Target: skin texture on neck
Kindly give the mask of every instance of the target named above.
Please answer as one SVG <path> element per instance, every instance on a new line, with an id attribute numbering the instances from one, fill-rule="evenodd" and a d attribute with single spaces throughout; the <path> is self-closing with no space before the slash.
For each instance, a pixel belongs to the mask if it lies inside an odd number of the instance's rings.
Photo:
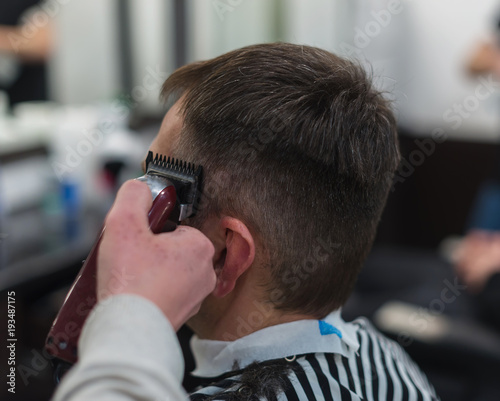
<path id="1" fill-rule="evenodd" d="M 304 319 L 314 319 L 314 317 L 296 313 L 287 313 L 273 309 L 263 284 L 269 281 L 271 277 L 267 268 L 266 258 L 259 248 L 258 242 L 247 226 L 236 217 L 222 215 L 207 219 L 200 230 L 214 243 L 215 251 L 213 262 L 217 277 L 216 289 L 203 302 L 198 313 L 187 323 L 200 338 L 225 341 L 232 341 L 269 326 Z M 159 132 L 150 147 L 151 152 L 177 157 L 171 152 L 176 148 L 184 122 L 180 109 L 182 98 L 170 108 L 164 119 Z"/>
<path id="2" fill-rule="evenodd" d="M 200 312 L 188 321 L 188 326 L 202 339 L 225 341 L 233 341 L 248 335 L 261 329 L 279 324 L 305 319 L 315 319 L 311 316 L 299 314 L 285 313 L 274 309 L 270 303 L 258 300 L 255 296 L 251 294 L 252 290 L 246 278 L 244 278 L 245 284 L 226 300 L 222 300 L 214 301 L 213 295 L 208 296 L 201 308 Z"/>

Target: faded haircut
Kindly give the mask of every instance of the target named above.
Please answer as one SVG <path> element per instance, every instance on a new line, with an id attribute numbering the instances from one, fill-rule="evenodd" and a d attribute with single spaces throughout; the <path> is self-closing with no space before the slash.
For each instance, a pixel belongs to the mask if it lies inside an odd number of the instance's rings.
<path id="1" fill-rule="evenodd" d="M 211 60 L 189 64 L 175 71 L 164 83 L 162 93 L 164 99 L 182 97 L 184 124 L 176 151 L 179 156 L 203 165 L 205 173 L 205 191 L 194 225 L 199 226 L 209 216 L 230 215 L 243 221 L 258 239 L 259 252 L 266 257 L 271 280 L 266 286 L 269 300 L 277 309 L 311 315 L 320 318 L 343 305 L 351 292 L 361 267 L 372 245 L 378 224 L 399 160 L 399 153 L 395 120 L 389 104 L 359 65 L 318 48 L 282 43 L 255 45 L 232 51 Z"/>

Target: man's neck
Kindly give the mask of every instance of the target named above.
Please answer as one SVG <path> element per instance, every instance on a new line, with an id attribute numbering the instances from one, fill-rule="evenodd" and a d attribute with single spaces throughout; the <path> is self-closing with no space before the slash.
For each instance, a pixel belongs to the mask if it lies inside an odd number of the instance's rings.
<path id="1" fill-rule="evenodd" d="M 308 319 L 313 319 L 315 317 L 298 313 L 287 313 L 274 309 L 270 303 L 256 300 L 257 299 L 249 299 L 242 302 L 229 302 L 223 310 L 219 310 L 217 314 L 204 314 L 203 311 L 189 322 L 189 325 L 200 338 L 223 341 L 233 341 L 267 327 L 299 320 Z M 243 309 L 237 305 L 244 305 Z"/>

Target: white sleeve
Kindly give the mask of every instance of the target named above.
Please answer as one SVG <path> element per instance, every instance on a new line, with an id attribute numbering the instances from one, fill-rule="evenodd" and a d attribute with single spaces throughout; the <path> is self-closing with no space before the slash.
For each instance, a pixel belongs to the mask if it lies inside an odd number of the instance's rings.
<path id="1" fill-rule="evenodd" d="M 128 401 L 133 400 L 170 401 L 187 399 L 187 395 L 181 386 L 184 364 L 182 354 L 174 330 L 159 308 L 153 303 L 139 296 L 131 295 L 117 295 L 99 303 L 91 313 L 84 326 L 79 342 L 79 361 L 65 376 L 56 391 L 52 401 Z"/>

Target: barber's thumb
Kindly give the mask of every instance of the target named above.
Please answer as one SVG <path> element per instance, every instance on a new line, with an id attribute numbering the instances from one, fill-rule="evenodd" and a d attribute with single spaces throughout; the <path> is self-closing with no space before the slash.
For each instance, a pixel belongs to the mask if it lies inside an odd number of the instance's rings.
<path id="1" fill-rule="evenodd" d="M 106 222 L 106 227 L 123 224 L 141 226 L 148 226 L 148 213 L 152 204 L 152 196 L 149 188 L 146 183 L 135 180 L 129 180 L 124 183 L 118 192 L 114 203 L 107 217 Z"/>

